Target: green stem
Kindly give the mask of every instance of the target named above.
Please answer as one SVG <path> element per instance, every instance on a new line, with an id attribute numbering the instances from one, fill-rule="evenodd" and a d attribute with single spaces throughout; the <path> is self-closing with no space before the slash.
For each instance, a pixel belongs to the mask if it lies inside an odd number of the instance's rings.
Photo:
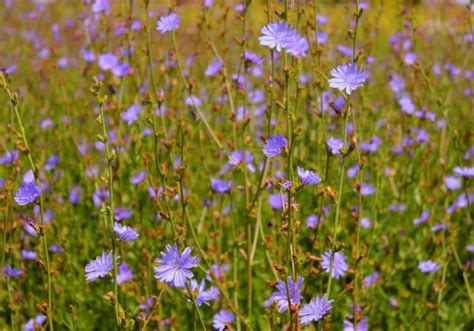
<path id="1" fill-rule="evenodd" d="M 36 186 L 40 187 L 39 170 L 35 164 L 32 155 L 18 108 L 18 96 L 11 92 L 9 84 L 3 73 L 0 71 L 0 86 L 7 94 L 11 103 L 18 125 L 20 128 L 20 136 L 26 152 L 30 166 L 33 172 Z M 41 193 L 39 197 L 40 215 L 40 219 L 42 230 L 40 235 L 45 258 L 47 278 L 48 303 L 47 312 L 49 331 L 54 331 L 52 289 L 52 282 L 50 262 L 49 256 L 47 239 L 44 218 L 44 207 L 43 196 Z"/>

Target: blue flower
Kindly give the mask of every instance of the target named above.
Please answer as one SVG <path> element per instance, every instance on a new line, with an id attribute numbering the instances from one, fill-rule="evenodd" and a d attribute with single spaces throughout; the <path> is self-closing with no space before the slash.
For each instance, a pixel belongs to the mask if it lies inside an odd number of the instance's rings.
<path id="1" fill-rule="evenodd" d="M 318 225 L 320 221 L 318 216 L 313 214 L 311 214 L 306 218 L 306 222 L 305 223 L 308 228 L 316 228 Z"/>
<path id="2" fill-rule="evenodd" d="M 374 284 L 378 282 L 380 278 L 380 273 L 377 271 L 376 271 L 371 274 L 365 277 L 364 280 L 364 284 L 367 288 Z"/>
<path id="3" fill-rule="evenodd" d="M 131 178 L 131 182 L 133 185 L 137 185 L 141 183 L 142 181 L 146 179 L 147 175 L 147 172 L 145 171 L 141 171 L 137 173 L 134 173 Z"/>
<path id="4" fill-rule="evenodd" d="M 417 225 L 425 222 L 429 219 L 430 215 L 430 214 L 429 210 L 424 210 L 426 211 L 423 211 L 421 216 L 420 217 L 415 219 L 413 222 L 414 225 Z"/>
<path id="5" fill-rule="evenodd" d="M 5 265 L 3 268 L 3 274 L 7 277 L 11 278 L 15 278 L 21 276 L 23 273 L 24 272 L 20 269 L 13 267 L 12 267 L 9 265 Z"/>
<path id="6" fill-rule="evenodd" d="M 129 126 L 136 122 L 139 118 L 140 113 L 142 108 L 140 104 L 133 104 L 133 105 L 129 107 L 126 111 L 121 113 L 121 119 L 125 121 L 126 121 Z"/>
<path id="7" fill-rule="evenodd" d="M 126 63 L 123 63 L 119 62 L 118 64 L 111 69 L 114 76 L 118 77 L 122 77 L 126 75 L 130 72 L 131 67 L 130 64 Z"/>
<path id="8" fill-rule="evenodd" d="M 268 157 L 274 157 L 282 153 L 284 149 L 288 146 L 288 142 L 286 138 L 280 135 L 276 135 L 268 138 L 268 139 L 262 150 L 263 154 L 267 156 Z"/>
<path id="9" fill-rule="evenodd" d="M 292 41 L 288 44 L 287 49 L 288 54 L 290 54 L 296 57 L 305 56 L 309 48 L 309 44 L 306 38 L 300 35 L 295 31 L 293 34 Z"/>
<path id="10" fill-rule="evenodd" d="M 117 279 L 117 283 L 120 285 L 134 278 L 132 271 L 125 262 L 122 262 L 119 267 L 118 270 Z"/>
<path id="11" fill-rule="evenodd" d="M 170 13 L 169 15 L 160 17 L 158 21 L 156 26 L 156 30 L 160 31 L 162 34 L 176 30 L 179 27 L 180 23 L 180 17 L 175 13 Z"/>
<path id="12" fill-rule="evenodd" d="M 124 208 L 115 208 L 115 212 L 114 213 L 115 217 L 113 218 L 117 221 L 120 221 L 125 220 L 131 217 L 133 213 L 130 209 Z"/>
<path id="13" fill-rule="evenodd" d="M 343 331 L 367 331 L 367 327 L 368 322 L 367 317 L 363 317 L 359 322 L 355 323 L 351 322 L 350 320 L 346 319 L 343 322 Z"/>
<path id="14" fill-rule="evenodd" d="M 321 180 L 320 176 L 316 173 L 312 171 L 299 167 L 297 167 L 297 172 L 301 182 L 304 185 L 313 185 L 318 184 L 322 181 Z"/>
<path id="15" fill-rule="evenodd" d="M 453 170 L 454 174 L 460 177 L 474 177 L 474 167 L 455 167 Z"/>
<path id="16" fill-rule="evenodd" d="M 375 187 L 372 184 L 368 183 L 364 183 L 363 181 L 360 185 L 360 192 L 362 196 L 365 196 L 374 194 L 376 190 L 375 191 Z"/>
<path id="17" fill-rule="evenodd" d="M 438 263 L 435 262 L 430 260 L 425 260 L 427 261 L 420 261 L 418 265 L 418 269 L 424 273 L 431 273 L 435 272 L 439 270 L 439 266 Z"/>
<path id="18" fill-rule="evenodd" d="M 22 331 L 34 331 L 40 329 L 47 318 L 45 315 L 41 314 L 40 314 L 35 317 L 29 320 L 28 321 L 28 322 L 22 325 Z"/>
<path id="19" fill-rule="evenodd" d="M 8 151 L 3 154 L 0 158 L 0 165 L 4 165 L 11 164 L 18 158 L 19 152 L 16 150 L 11 150 L 13 151 Z"/>
<path id="20" fill-rule="evenodd" d="M 230 192 L 231 188 L 231 182 L 226 182 L 222 180 L 216 178 L 212 178 L 211 181 L 211 188 L 214 192 L 219 193 L 225 193 Z"/>
<path id="21" fill-rule="evenodd" d="M 86 265 L 85 269 L 86 275 L 86 281 L 95 281 L 98 277 L 102 278 L 109 274 L 113 268 L 113 261 L 112 252 L 110 251 L 109 253 L 103 252 L 102 255 L 97 257 Z"/>
<path id="22" fill-rule="evenodd" d="M 355 63 L 347 64 L 340 65 L 331 71 L 333 78 L 329 79 L 329 83 L 330 87 L 335 88 L 341 91 L 345 90 L 347 94 L 352 94 L 350 93 L 363 85 L 368 76 L 368 73 L 364 71 L 359 72 Z"/>
<path id="23" fill-rule="evenodd" d="M 21 206 L 26 205 L 32 202 L 33 202 L 40 196 L 41 192 L 40 188 L 35 185 L 34 181 L 30 181 L 32 182 L 23 182 L 16 193 L 14 197 L 15 202 L 19 205 Z"/>
<path id="24" fill-rule="evenodd" d="M 23 249 L 22 251 L 21 249 L 21 255 L 23 259 L 28 260 L 36 260 L 38 255 L 35 251 L 32 251 Z"/>
<path id="25" fill-rule="evenodd" d="M 233 313 L 227 310 L 222 310 L 220 311 L 214 315 L 212 322 L 213 326 L 215 330 L 220 331 L 230 330 L 229 325 L 235 321 L 235 317 Z"/>
<path id="26" fill-rule="evenodd" d="M 216 75 L 222 68 L 222 62 L 218 59 L 216 59 L 210 63 L 207 68 L 205 72 L 205 75 L 208 77 L 212 77 Z"/>
<path id="27" fill-rule="evenodd" d="M 343 253 L 339 252 L 332 254 L 332 251 L 326 251 L 322 257 L 321 266 L 325 272 L 329 273 L 331 263 L 331 259 L 333 259 L 333 263 L 332 272 L 331 276 L 335 279 L 338 279 L 344 275 L 348 268 L 346 261 L 346 257 Z"/>
<path id="28" fill-rule="evenodd" d="M 283 208 L 283 205 L 287 203 L 288 199 L 286 194 L 274 193 L 270 195 L 269 194 L 268 201 L 272 209 L 279 209 Z"/>
<path id="29" fill-rule="evenodd" d="M 275 302 L 277 303 L 279 313 L 285 312 L 288 308 L 289 301 L 290 299 L 291 305 L 298 305 L 303 298 L 301 291 L 303 282 L 303 278 L 299 277 L 297 282 L 295 283 L 291 277 L 288 277 L 288 282 L 289 294 L 287 291 L 287 287 L 285 281 L 280 280 L 276 286 L 277 291 L 273 292 L 269 298 L 264 303 L 264 307 L 268 307 Z"/>
<path id="30" fill-rule="evenodd" d="M 310 303 L 302 307 L 299 312 L 299 320 L 302 325 L 306 325 L 311 323 L 313 321 L 319 321 L 326 314 L 331 310 L 334 300 L 328 300 L 326 293 L 323 297 L 317 296 L 315 299 L 310 301 Z"/>
<path id="31" fill-rule="evenodd" d="M 296 30 L 288 26 L 287 22 L 272 22 L 262 28 L 261 31 L 262 35 L 259 37 L 259 41 L 262 46 L 266 46 L 272 49 L 276 49 L 277 52 L 281 52 L 282 49 L 286 49 L 288 53 L 296 57 L 303 56 L 305 55 L 309 48 L 309 44 L 305 37 L 301 36 Z"/>
<path id="32" fill-rule="evenodd" d="M 292 30 L 286 22 L 272 22 L 265 26 L 261 30 L 262 36 L 259 37 L 259 41 L 262 46 L 266 46 L 271 49 L 275 49 L 279 52 L 290 44 L 292 40 Z"/>
<path id="33" fill-rule="evenodd" d="M 120 240 L 129 241 L 133 241 L 137 239 L 139 235 L 135 229 L 124 225 L 118 224 L 120 223 L 115 222 L 114 225 L 113 229 L 114 231 L 117 235 Z"/>
<path id="34" fill-rule="evenodd" d="M 92 5 L 92 10 L 94 13 L 107 12 L 111 9 L 110 8 L 109 0 L 95 0 L 93 4 Z"/>
<path id="35" fill-rule="evenodd" d="M 157 258 L 155 261 L 160 265 L 154 268 L 155 274 L 155 278 L 162 282 L 166 282 L 171 286 L 183 288 L 185 285 L 186 279 L 192 279 L 194 276 L 190 269 L 198 266 L 199 258 L 191 256 L 192 248 L 189 247 L 185 248 L 182 254 L 179 253 L 177 243 L 172 246 L 168 244 L 166 247 L 166 252 L 161 252 L 161 258 Z"/>
<path id="36" fill-rule="evenodd" d="M 327 150 L 328 150 L 331 155 L 337 155 L 341 154 L 341 150 L 344 146 L 343 142 L 340 139 L 332 137 L 329 137 L 326 141 Z"/>
<path id="37" fill-rule="evenodd" d="M 113 53 L 108 52 L 100 55 L 98 59 L 98 63 L 99 67 L 103 70 L 110 70 L 119 64 L 119 60 L 117 58 Z"/>
<path id="38" fill-rule="evenodd" d="M 205 279 L 203 279 L 199 285 L 195 279 L 191 280 L 191 289 L 193 293 L 197 294 L 196 299 L 196 303 L 199 307 L 203 304 L 209 305 L 209 302 L 215 300 L 219 297 L 220 293 L 218 289 L 216 287 L 212 286 L 208 289 L 205 288 Z"/>

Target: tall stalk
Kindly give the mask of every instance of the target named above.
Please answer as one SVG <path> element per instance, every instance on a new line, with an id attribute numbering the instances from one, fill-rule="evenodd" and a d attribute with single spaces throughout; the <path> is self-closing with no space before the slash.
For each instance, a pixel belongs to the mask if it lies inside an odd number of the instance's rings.
<path id="1" fill-rule="evenodd" d="M 107 183 L 109 195 L 109 200 L 104 212 L 109 221 L 107 225 L 110 237 L 112 249 L 113 269 L 114 297 L 114 307 L 117 327 L 121 327 L 119 303 L 117 275 L 118 273 L 117 260 L 117 250 L 115 236 L 113 228 L 114 226 L 114 201 L 113 178 L 113 162 L 116 157 L 116 152 L 111 150 L 104 109 L 104 105 L 107 100 L 107 96 L 100 93 L 103 83 L 99 81 L 94 77 L 91 91 L 97 100 L 99 108 L 99 114 L 98 121 L 101 125 L 102 131 L 100 138 L 105 147 L 107 163 Z"/>
<path id="2" fill-rule="evenodd" d="M 20 129 L 19 133 L 24 149 L 23 151 L 27 156 L 29 164 L 33 172 L 36 186 L 40 187 L 39 170 L 34 161 L 22 121 L 18 107 L 19 101 L 18 95 L 11 91 L 8 80 L 0 70 L 0 86 L 6 93 L 9 99 L 18 125 Z M 47 230 L 44 218 L 44 207 L 43 196 L 41 193 L 39 197 L 40 217 L 40 230 L 39 232 L 45 260 L 45 265 L 47 277 L 47 285 L 48 299 L 47 314 L 49 330 L 54 330 L 53 311 L 52 288 L 52 278 L 48 248 L 47 237 Z"/>

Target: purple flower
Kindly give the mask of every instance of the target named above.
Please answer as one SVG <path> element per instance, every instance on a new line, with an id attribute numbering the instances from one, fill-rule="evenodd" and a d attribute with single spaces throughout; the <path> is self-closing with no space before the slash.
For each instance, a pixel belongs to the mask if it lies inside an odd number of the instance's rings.
<path id="1" fill-rule="evenodd" d="M 113 218 L 117 221 L 120 221 L 125 220 L 131 217 L 133 213 L 132 212 L 130 209 L 124 208 L 116 208 L 114 212 L 115 217 Z"/>
<path id="2" fill-rule="evenodd" d="M 421 216 L 413 221 L 413 224 L 416 225 L 426 222 L 429 218 L 430 214 L 428 210 L 424 210 L 426 211 L 423 211 Z"/>
<path id="3" fill-rule="evenodd" d="M 202 102 L 200 98 L 194 95 L 190 95 L 186 97 L 185 101 L 186 105 L 194 107 L 200 107 L 202 104 Z"/>
<path id="4" fill-rule="evenodd" d="M 327 274 L 330 272 L 331 261 L 333 258 L 332 274 L 331 274 L 334 279 L 338 279 L 341 277 L 343 277 L 348 268 L 346 261 L 346 257 L 343 253 L 339 252 L 332 254 L 332 251 L 326 251 L 322 256 L 321 266 Z"/>
<path id="5" fill-rule="evenodd" d="M 64 253 L 64 248 L 62 246 L 55 244 L 53 244 L 48 247 L 48 250 L 53 253 Z"/>
<path id="6" fill-rule="evenodd" d="M 16 150 L 11 150 L 13 151 L 8 151 L 3 154 L 0 158 L 0 165 L 4 165 L 11 164 L 18 158 L 19 154 L 20 153 Z"/>
<path id="7" fill-rule="evenodd" d="M 128 126 L 129 126 L 136 122 L 139 118 L 140 113 L 142 108 L 140 104 L 133 104 L 133 105 L 129 107 L 126 111 L 121 113 L 121 119 L 127 122 Z"/>
<path id="8" fill-rule="evenodd" d="M 455 167 L 453 170 L 454 174 L 460 177 L 474 177 L 474 167 Z"/>
<path id="9" fill-rule="evenodd" d="M 380 273 L 376 271 L 369 275 L 364 278 L 364 284 L 367 288 L 379 281 L 380 277 Z"/>
<path id="10" fill-rule="evenodd" d="M 98 13 L 106 11 L 104 12 L 106 12 L 110 10 L 110 7 L 109 0 L 95 0 L 91 7 L 93 12 Z"/>
<path id="11" fill-rule="evenodd" d="M 22 275 L 23 273 L 24 272 L 20 269 L 14 267 L 8 266 L 10 265 L 5 265 L 3 268 L 3 274 L 7 277 L 12 278 L 16 278 Z"/>
<path id="12" fill-rule="evenodd" d="M 343 322 L 343 331 L 367 331 L 368 325 L 367 326 L 368 322 L 367 317 L 363 317 L 359 322 L 355 323 L 351 322 L 350 320 L 346 319 Z"/>
<path id="13" fill-rule="evenodd" d="M 147 172 L 145 171 L 140 171 L 140 172 L 133 174 L 131 178 L 131 183 L 134 185 L 136 185 L 142 182 L 146 179 L 147 175 Z"/>
<path id="14" fill-rule="evenodd" d="M 454 176 L 445 176 L 443 182 L 444 180 L 444 183 L 447 188 L 448 189 L 453 191 L 458 189 L 462 187 L 462 183 L 460 179 Z"/>
<path id="15" fill-rule="evenodd" d="M 328 300 L 326 293 L 323 297 L 317 296 L 315 299 L 310 301 L 310 303 L 302 307 L 299 312 L 299 320 L 302 325 L 307 325 L 314 321 L 318 321 L 331 310 L 334 300 Z"/>
<path id="16" fill-rule="evenodd" d="M 155 278 L 162 282 L 166 282 L 171 286 L 183 288 L 185 285 L 186 279 L 192 279 L 194 276 L 190 269 L 198 266 L 199 258 L 191 256 L 192 248 L 186 247 L 181 255 L 176 244 L 172 245 L 166 244 L 166 253 L 161 251 L 161 258 L 157 258 L 155 261 L 160 265 L 154 268 L 155 274 Z"/>
<path id="17" fill-rule="evenodd" d="M 21 249 L 21 255 L 23 259 L 28 260 L 36 260 L 38 256 L 38 254 L 34 251 L 27 250 L 23 249 L 22 251 Z"/>
<path id="18" fill-rule="evenodd" d="M 347 64 L 340 65 L 331 71 L 332 78 L 328 81 L 331 88 L 335 88 L 341 91 L 345 90 L 347 94 L 352 94 L 350 93 L 363 85 L 369 74 L 365 71 L 358 71 L 356 63 L 351 63 Z"/>
<path id="19" fill-rule="evenodd" d="M 55 169 L 59 161 L 59 156 L 57 155 L 51 155 L 53 156 L 49 157 L 44 166 L 44 169 L 49 171 Z"/>
<path id="20" fill-rule="evenodd" d="M 375 193 L 375 189 L 373 185 L 369 183 L 361 183 L 360 188 L 360 192 L 362 196 L 364 196 L 371 195 Z"/>
<path id="21" fill-rule="evenodd" d="M 91 281 L 95 281 L 98 277 L 102 278 L 109 274 L 113 268 L 113 262 L 112 251 L 108 252 L 110 253 L 103 252 L 102 255 L 97 257 L 86 265 L 85 269 L 86 275 L 86 281 L 90 282 Z"/>
<path id="22" fill-rule="evenodd" d="M 116 56 L 112 53 L 108 52 L 109 53 L 104 53 L 100 55 L 98 59 L 98 63 L 99 67 L 103 70 L 110 70 L 116 66 L 119 62 Z"/>
<path id="23" fill-rule="evenodd" d="M 247 51 L 244 51 L 244 60 L 249 63 L 253 65 L 261 65 L 263 62 L 263 58 L 259 55 L 255 53 Z"/>
<path id="24" fill-rule="evenodd" d="M 115 222 L 114 225 L 113 229 L 114 231 L 117 235 L 120 240 L 127 241 L 133 241 L 137 239 L 139 235 L 135 229 L 124 225 L 122 225 L 119 223 Z"/>
<path id="25" fill-rule="evenodd" d="M 230 192 L 231 188 L 231 182 L 226 182 L 222 180 L 216 178 L 212 178 L 211 181 L 211 188 L 214 192 L 219 193 L 226 193 Z"/>
<path id="26" fill-rule="evenodd" d="M 340 139 L 332 137 L 330 137 L 326 140 L 326 144 L 327 148 L 331 155 L 337 155 L 341 154 L 341 150 L 344 146 L 343 142 Z"/>
<path id="27" fill-rule="evenodd" d="M 416 107 L 411 98 L 408 94 L 403 94 L 402 96 L 397 98 L 397 101 L 400 107 L 402 112 L 406 114 L 411 114 L 415 113 L 416 109 Z"/>
<path id="28" fill-rule="evenodd" d="M 253 156 L 251 152 L 247 151 L 240 150 L 238 151 L 234 151 L 229 155 L 227 165 L 221 170 L 221 174 L 226 173 L 229 169 L 231 167 L 237 167 L 245 162 L 246 164 L 247 169 L 251 172 L 255 172 L 256 169 L 252 163 L 253 161 Z"/>
<path id="29" fill-rule="evenodd" d="M 425 260 L 427 261 L 420 261 L 418 265 L 418 268 L 421 272 L 426 273 L 431 273 L 435 272 L 439 270 L 439 266 L 436 262 L 429 260 Z"/>
<path id="30" fill-rule="evenodd" d="M 80 52 L 84 61 L 87 62 L 94 62 L 96 59 L 96 57 L 93 51 L 85 49 L 82 49 Z"/>
<path id="31" fill-rule="evenodd" d="M 180 24 L 180 17 L 175 13 L 170 13 L 169 15 L 160 17 L 158 21 L 156 26 L 156 30 L 160 31 L 163 34 L 167 32 L 175 31 L 179 26 Z"/>
<path id="32" fill-rule="evenodd" d="M 210 63 L 207 68 L 205 72 L 205 76 L 210 77 L 212 77 L 216 75 L 222 68 L 222 62 L 218 59 L 216 59 Z"/>
<path id="33" fill-rule="evenodd" d="M 277 290 L 273 292 L 269 298 L 264 303 L 264 307 L 268 307 L 275 302 L 277 303 L 279 313 L 285 312 L 288 308 L 289 302 L 293 305 L 298 305 L 303 298 L 301 294 L 301 290 L 303 282 L 303 278 L 299 277 L 297 282 L 295 283 L 291 277 L 288 277 L 288 282 L 289 294 L 287 291 L 287 287 L 285 281 L 280 280 L 276 286 Z"/>
<path id="34" fill-rule="evenodd" d="M 207 271 L 207 278 L 210 282 L 212 279 L 211 275 L 212 276 L 218 278 L 223 278 L 225 275 L 229 270 L 230 269 L 229 264 L 225 263 L 224 264 L 214 263 L 211 268 L 211 269 Z"/>
<path id="35" fill-rule="evenodd" d="M 431 228 L 432 231 L 435 232 L 439 232 L 439 231 L 447 229 L 448 226 L 444 223 L 440 223 L 433 225 Z"/>
<path id="36" fill-rule="evenodd" d="M 365 152 L 370 153 L 375 153 L 378 149 L 380 146 L 382 141 L 381 140 L 378 136 L 374 136 L 371 140 L 366 142 L 362 142 L 360 145 L 360 149 Z"/>
<path id="37" fill-rule="evenodd" d="M 306 38 L 300 35 L 295 31 L 294 31 L 292 35 L 292 41 L 288 44 L 287 49 L 288 54 L 290 54 L 296 57 L 305 56 L 309 48 L 309 44 Z"/>
<path id="38" fill-rule="evenodd" d="M 234 322 L 235 321 L 235 317 L 232 312 L 231 312 L 227 310 L 222 310 L 217 313 L 214 316 L 212 320 L 212 324 L 215 330 L 220 331 L 230 330 L 230 324 Z"/>
<path id="39" fill-rule="evenodd" d="M 298 167 L 297 168 L 297 172 L 301 182 L 304 185 L 313 185 L 318 184 L 322 181 L 321 180 L 320 176 L 316 173 L 312 171 L 303 169 L 304 168 Z"/>
<path id="40" fill-rule="evenodd" d="M 264 155 L 271 158 L 276 156 L 282 153 L 284 149 L 288 146 L 288 142 L 286 138 L 280 135 L 276 135 L 268 138 L 268 139 L 262 150 Z"/>
<path id="41" fill-rule="evenodd" d="M 405 211 L 407 207 L 406 204 L 402 203 L 395 203 L 390 205 L 389 204 L 388 210 L 392 212 L 403 212 Z"/>
<path id="42" fill-rule="evenodd" d="M 15 202 L 19 205 L 21 206 L 26 205 L 32 202 L 33 202 L 40 196 L 41 192 L 40 188 L 35 185 L 34 181 L 29 181 L 31 182 L 23 182 L 16 193 L 14 197 Z"/>
<path id="43" fill-rule="evenodd" d="M 311 214 L 313 215 L 308 216 L 305 223 L 308 228 L 316 228 L 319 223 L 319 219 L 317 215 Z"/>
<path id="44" fill-rule="evenodd" d="M 262 35 L 259 37 L 259 41 L 262 46 L 266 46 L 272 49 L 276 49 L 278 53 L 283 49 L 288 47 L 293 40 L 293 31 L 286 22 L 272 22 L 262 28 L 261 31 Z"/>
<path id="45" fill-rule="evenodd" d="M 326 44 L 328 42 L 329 38 L 329 36 L 327 32 L 321 31 L 317 31 L 316 35 L 316 39 L 317 43 L 322 44 Z"/>
<path id="46" fill-rule="evenodd" d="M 417 59 L 417 54 L 412 52 L 410 52 L 405 55 L 404 54 L 403 60 L 407 65 L 411 65 L 415 64 L 415 63 Z"/>
<path id="47" fill-rule="evenodd" d="M 111 69 L 112 70 L 112 74 L 117 77 L 122 77 L 128 74 L 129 73 L 131 68 L 129 64 L 127 63 L 122 63 L 120 62 Z"/>
<path id="48" fill-rule="evenodd" d="M 368 217 L 363 217 L 360 222 L 362 227 L 365 229 L 369 228 L 371 227 L 371 223 L 370 219 L 366 218 Z"/>
<path id="49" fill-rule="evenodd" d="M 132 271 L 125 262 L 122 262 L 118 268 L 117 280 L 117 284 L 121 285 L 122 284 L 129 281 L 130 280 L 134 278 Z"/>
<path id="50" fill-rule="evenodd" d="M 356 164 L 351 167 L 347 169 L 347 176 L 350 178 L 352 178 L 356 176 L 360 170 L 360 166 L 357 164 Z"/>
<path id="51" fill-rule="evenodd" d="M 216 287 L 212 286 L 208 289 L 205 288 L 205 280 L 204 278 L 198 286 L 198 284 L 196 280 L 192 279 L 191 282 L 191 288 L 192 292 L 196 294 L 196 303 L 199 307 L 203 304 L 209 305 L 209 302 L 215 300 L 219 297 L 220 293 L 218 289 Z"/>
<path id="52" fill-rule="evenodd" d="M 279 209 L 283 208 L 283 205 L 287 203 L 287 196 L 286 194 L 274 193 L 269 196 L 268 201 L 272 209 Z"/>
<path id="53" fill-rule="evenodd" d="M 95 206 L 98 208 L 102 206 L 102 203 L 110 198 L 110 194 L 107 188 L 99 188 L 93 193 L 93 197 L 92 198 Z"/>
<path id="54" fill-rule="evenodd" d="M 395 95 L 397 95 L 404 90 L 405 84 L 404 79 L 399 75 L 395 73 L 394 73 L 391 78 L 390 82 L 389 83 L 390 88 Z"/>
<path id="55" fill-rule="evenodd" d="M 40 314 L 35 317 L 29 320 L 28 321 L 28 322 L 22 325 L 22 331 L 34 331 L 40 329 L 47 318 L 45 315 L 41 314 Z"/>

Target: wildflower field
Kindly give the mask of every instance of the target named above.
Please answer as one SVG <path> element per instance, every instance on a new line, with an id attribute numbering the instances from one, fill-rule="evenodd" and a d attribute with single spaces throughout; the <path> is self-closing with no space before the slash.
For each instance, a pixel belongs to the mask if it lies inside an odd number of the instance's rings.
<path id="1" fill-rule="evenodd" d="M 474 3 L 467 1 L 433 0 L 409 1 L 387 0 L 354 1 L 202 0 L 175 1 L 155 0 L 0 0 L 0 239 L 2 250 L 0 277 L 0 330 L 416 330 L 474 330 Z"/>

